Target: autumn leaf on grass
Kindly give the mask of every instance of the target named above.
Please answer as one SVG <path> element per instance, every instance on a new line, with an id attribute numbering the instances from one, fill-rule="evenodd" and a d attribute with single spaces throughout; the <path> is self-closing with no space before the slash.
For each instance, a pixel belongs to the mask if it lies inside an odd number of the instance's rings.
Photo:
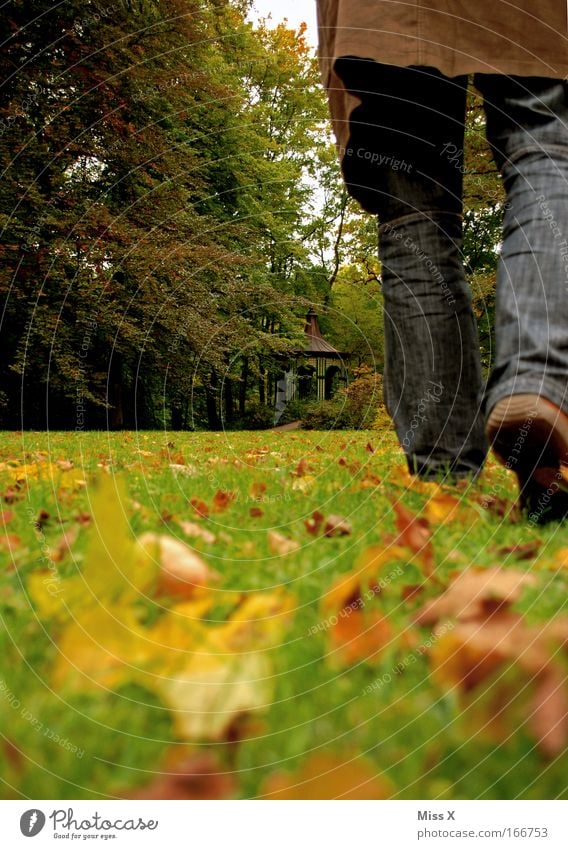
<path id="1" fill-rule="evenodd" d="M 481 619 L 489 617 L 509 607 L 521 597 L 524 586 L 533 586 L 538 582 L 532 574 L 496 567 L 489 568 L 471 567 L 455 576 L 447 590 L 438 597 L 427 603 L 418 614 L 415 620 L 419 625 L 431 625 L 442 619 L 453 618 L 460 620 Z"/>
<path id="2" fill-rule="evenodd" d="M 115 794 L 123 798 L 131 799 L 184 800 L 208 800 L 233 798 L 236 794 L 236 786 L 233 774 L 224 768 L 213 753 L 196 751 L 181 758 L 177 757 L 169 764 L 165 764 L 161 771 L 156 773 L 154 778 L 147 784 L 133 793 Z"/>
<path id="3" fill-rule="evenodd" d="M 469 728 L 502 743 L 518 728 L 525 724 L 543 752 L 550 756 L 556 755 L 566 747 L 568 740 L 568 698 L 566 679 L 563 667 L 554 655 L 559 636 L 565 640 L 568 633 L 568 620 L 554 623 L 554 627 L 546 625 L 541 628 L 527 626 L 520 615 L 501 613 L 489 620 L 460 622 L 450 631 L 446 631 L 432 646 L 430 656 L 432 677 L 443 689 L 456 689 L 460 695 L 460 706 Z"/>
<path id="4" fill-rule="evenodd" d="M 91 505 L 92 525 L 89 529 L 87 548 L 80 573 L 63 579 L 54 571 L 33 572 L 29 577 L 27 583 L 29 593 L 40 614 L 45 618 L 58 617 L 63 619 L 80 617 L 82 612 L 100 604 L 107 606 L 117 603 L 128 604 L 150 589 L 157 577 L 158 567 L 153 558 L 138 544 L 131 531 L 125 511 L 127 502 L 123 485 L 119 478 L 104 477 L 100 480 L 94 492 Z"/>
<path id="5" fill-rule="evenodd" d="M 157 680 L 155 686 L 163 701 L 173 713 L 175 730 L 179 738 L 184 740 L 223 741 L 236 715 L 264 710 L 271 704 L 273 692 L 273 673 L 268 658 L 260 652 L 239 654 L 228 656 L 204 652 L 195 654 L 184 667 L 174 676 Z"/>
<path id="6" fill-rule="evenodd" d="M 277 591 L 270 593 L 250 593 L 231 615 L 226 623 L 211 632 L 210 641 L 221 650 L 241 651 L 265 649 L 279 644 L 283 637 L 285 629 L 289 622 L 296 603 L 294 596 L 283 591 Z"/>
<path id="7" fill-rule="evenodd" d="M 224 512 L 236 498 L 236 493 L 220 490 L 218 490 L 213 497 L 211 508 L 214 513 Z"/>
<path id="8" fill-rule="evenodd" d="M 434 553 L 431 538 L 431 532 L 427 521 L 413 513 L 398 501 L 392 503 L 396 514 L 396 527 L 398 532 L 397 543 L 406 546 L 417 555 L 419 561 L 423 568 L 426 577 L 433 577 L 434 569 Z"/>
<path id="9" fill-rule="evenodd" d="M 143 640 L 143 633 L 132 610 L 128 607 L 111 610 L 99 605 L 83 611 L 80 619 L 67 625 L 58 641 L 58 653 L 54 668 L 52 682 L 57 689 L 64 687 L 81 691 L 100 687 L 114 689 L 134 677 L 138 665 L 145 663 L 147 643 Z"/>
<path id="10" fill-rule="evenodd" d="M 321 512 L 316 510 L 312 514 L 312 516 L 304 521 L 304 525 L 308 533 L 315 535 L 321 533 L 325 536 L 329 537 L 350 535 L 352 532 L 352 527 L 348 520 L 342 516 L 335 514 L 331 514 L 326 518 Z"/>
<path id="11" fill-rule="evenodd" d="M 184 543 L 170 536 L 147 532 L 138 538 L 138 543 L 142 550 L 148 554 L 156 556 L 160 565 L 160 570 L 157 585 L 158 593 L 175 596 L 190 597 L 200 588 L 206 587 L 212 582 L 218 579 L 218 574 L 211 570 L 200 555 Z"/>
<path id="12" fill-rule="evenodd" d="M 269 799 L 328 800 L 336 799 L 369 800 L 390 799 L 394 792 L 394 788 L 389 779 L 377 772 L 372 762 L 361 756 L 339 755 L 321 753 L 310 756 L 304 764 L 296 773 L 284 772 L 274 774 L 265 781 L 259 794 L 260 798 Z"/>
<path id="13" fill-rule="evenodd" d="M 209 507 L 207 503 L 201 499 L 195 497 L 190 499 L 190 503 L 195 513 L 199 516 L 203 518 L 208 518 L 210 512 Z"/>
<path id="14" fill-rule="evenodd" d="M 286 537 L 278 532 L 272 530 L 267 533 L 269 551 L 273 554 L 283 556 L 298 550 L 300 548 L 300 544 L 294 540 Z"/>
<path id="15" fill-rule="evenodd" d="M 366 615 L 362 609 L 344 609 L 331 626 L 329 633 L 329 653 L 326 658 L 331 666 L 336 667 L 348 666 L 361 662 L 376 664 L 380 659 L 383 652 L 391 643 L 394 637 L 394 633 L 390 623 L 386 617 L 376 613 Z"/>
<path id="16" fill-rule="evenodd" d="M 379 573 L 385 565 L 401 559 L 408 559 L 407 550 L 399 545 L 378 544 L 369 547 L 363 551 L 356 561 L 354 570 L 338 578 L 326 592 L 322 598 L 321 608 L 324 613 L 340 609 L 359 599 L 369 591 L 369 587 L 374 585 Z"/>
<path id="17" fill-rule="evenodd" d="M 542 541 L 538 540 L 532 540 L 526 543 L 520 543 L 509 546 L 502 546 L 496 549 L 496 553 L 504 557 L 514 556 L 515 559 L 524 560 L 534 560 L 536 557 L 542 545 Z"/>
<path id="18" fill-rule="evenodd" d="M 215 534 L 200 525 L 196 522 L 192 522 L 181 520 L 178 523 L 183 532 L 188 536 L 201 539 L 208 544 L 213 544 L 216 540 Z"/>
<path id="19" fill-rule="evenodd" d="M 433 524 L 444 524 L 458 521 L 465 525 L 470 525 L 479 518 L 478 514 L 472 509 L 463 506 L 460 500 L 456 496 L 443 492 L 440 486 L 437 490 L 427 501 L 424 507 L 424 513 L 427 520 Z"/>

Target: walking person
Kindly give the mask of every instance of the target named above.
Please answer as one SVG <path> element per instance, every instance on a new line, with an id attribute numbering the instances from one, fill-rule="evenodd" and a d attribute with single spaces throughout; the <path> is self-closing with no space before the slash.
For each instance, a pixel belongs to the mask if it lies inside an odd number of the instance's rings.
<path id="1" fill-rule="evenodd" d="M 517 473 L 522 505 L 537 522 L 568 514 L 563 468 L 568 461 L 568 91 L 568 27 L 566 3 L 556 0 L 478 0 L 474 5 L 466 0 L 317 0 L 320 62 L 347 190 L 367 212 L 377 215 L 385 315 L 385 402 L 412 472 L 427 478 L 449 473 L 453 478 L 479 473 L 490 443 L 500 461 Z M 497 276 L 495 365 L 487 386 L 483 385 L 476 325 L 462 259 L 462 210 L 463 151 L 467 77 L 470 73 L 484 100 L 487 137 L 506 192 L 502 245 Z"/>

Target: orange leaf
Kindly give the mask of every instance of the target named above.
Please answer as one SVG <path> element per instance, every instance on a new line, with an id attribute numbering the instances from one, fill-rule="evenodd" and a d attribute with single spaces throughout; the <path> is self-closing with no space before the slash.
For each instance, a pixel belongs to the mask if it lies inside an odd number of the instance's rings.
<path id="1" fill-rule="evenodd" d="M 212 507 L 213 512 L 221 512 L 225 511 L 236 497 L 234 492 L 218 490 L 213 498 Z"/>
<path id="2" fill-rule="evenodd" d="M 190 503 L 196 513 L 203 518 L 207 518 L 209 515 L 209 508 L 206 502 L 200 499 L 196 498 L 191 498 Z"/>
<path id="3" fill-rule="evenodd" d="M 428 523 L 425 519 L 418 517 L 398 501 L 393 503 L 396 516 L 396 525 L 399 535 L 397 539 L 397 543 L 408 546 L 418 556 L 427 577 L 432 577 L 434 569 L 434 555 Z"/>
<path id="4" fill-rule="evenodd" d="M 261 798 L 270 799 L 324 800 L 338 799 L 369 800 L 388 799 L 393 795 L 394 788 L 386 777 L 377 772 L 373 764 L 368 760 L 360 756 L 354 757 L 347 755 L 341 757 L 330 754 L 313 754 L 296 774 L 286 773 L 275 774 L 265 781 L 260 794 Z"/>
<path id="5" fill-rule="evenodd" d="M 373 664 L 378 662 L 384 649 L 388 647 L 393 638 L 393 631 L 389 621 L 379 614 L 365 615 L 363 611 L 358 609 L 344 608 L 330 632 L 330 652 L 329 661 L 336 666 L 347 666 L 362 662 Z"/>

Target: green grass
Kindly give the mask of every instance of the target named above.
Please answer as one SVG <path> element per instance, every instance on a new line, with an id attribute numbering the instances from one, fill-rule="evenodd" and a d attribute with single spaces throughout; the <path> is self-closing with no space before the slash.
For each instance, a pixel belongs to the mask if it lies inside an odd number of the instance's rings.
<path id="1" fill-rule="evenodd" d="M 60 634 L 55 624 L 40 617 L 25 592 L 30 573 L 46 567 L 46 553 L 83 512 L 89 513 L 94 482 L 106 473 L 124 477 L 129 495 L 129 520 L 135 534 L 150 530 L 171 534 L 193 545 L 220 575 L 222 589 L 251 594 L 283 586 L 295 597 L 294 612 L 280 645 L 268 650 L 275 679 L 272 705 L 250 721 L 244 740 L 192 745 L 212 751 L 222 768 L 235 774 L 238 797 L 257 797 L 265 780 L 276 772 L 300 770 L 311 754 L 362 755 L 393 783 L 395 798 L 566 798 L 567 755 L 546 758 L 526 731 L 511 724 L 511 733 L 496 741 L 474 731 L 462 719 L 457 696 L 432 682 L 427 652 L 405 666 L 404 659 L 412 650 L 394 640 L 374 666 L 363 659 L 344 667 L 328 663 L 329 632 L 315 628 L 322 620 L 320 598 L 336 578 L 352 570 L 361 551 L 395 533 L 394 499 L 419 514 L 428 499 L 427 488 L 407 486 L 402 475 L 403 458 L 391 435 L 368 432 L 325 433 L 299 431 L 283 433 L 26 433 L 0 434 L 0 512 L 4 511 L 6 542 L 0 549 L 1 658 L 0 725 L 4 739 L 0 754 L 3 795 L 8 798 L 107 798 L 131 792 L 147 783 L 183 741 L 176 736 L 172 715 L 156 695 L 134 681 L 106 690 L 55 689 L 52 682 Z M 539 581 L 517 605 L 531 623 L 545 622 L 565 611 L 568 571 L 555 568 L 555 554 L 565 543 L 566 532 L 558 525 L 539 528 L 505 519 L 477 504 L 479 492 L 493 493 L 514 501 L 513 476 L 491 463 L 477 484 L 455 491 L 469 508 L 465 519 L 432 526 L 437 577 L 446 584 L 451 573 L 471 565 L 508 567 L 535 572 Z M 367 607 L 389 617 L 396 632 L 411 628 L 419 642 L 431 632 L 410 624 L 416 611 L 443 588 L 430 582 L 414 602 L 401 601 L 402 588 L 423 581 L 419 566 L 412 561 Z M 71 460 L 86 485 L 69 485 L 55 473 L 31 477 L 16 490 L 11 469 L 21 465 Z M 344 516 L 352 525 L 352 534 L 339 537 L 311 536 L 303 523 L 315 511 Z M 226 511 L 201 520 L 188 502 L 195 497 L 209 503 L 219 489 L 237 494 Z M 93 530 L 82 526 L 71 553 L 58 564 L 61 575 L 72 575 Z M 267 536 L 271 528 L 300 543 L 298 550 L 282 557 L 271 552 Z M 176 521 L 197 521 L 218 536 L 214 544 L 186 538 Z M 497 552 L 498 548 L 540 540 L 537 558 L 521 560 Z M 310 464 L 308 483 L 303 490 L 292 473 L 303 458 Z M 251 498 L 252 483 L 267 484 L 260 501 Z M 360 487 L 369 472 L 381 480 L 376 487 Z M 364 690 L 386 674 L 392 680 L 369 693 Z M 39 533 L 33 524 L 42 510 L 48 514 Z M 169 463 L 187 464 L 187 474 L 173 471 Z M 251 517 L 250 507 L 261 507 L 263 516 Z M 403 673 L 392 672 L 402 660 Z M 214 615 L 227 615 L 221 605 Z"/>

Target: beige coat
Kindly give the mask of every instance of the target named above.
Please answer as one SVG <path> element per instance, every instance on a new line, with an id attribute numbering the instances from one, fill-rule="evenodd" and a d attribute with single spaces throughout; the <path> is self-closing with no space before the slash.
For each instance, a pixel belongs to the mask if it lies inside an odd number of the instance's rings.
<path id="1" fill-rule="evenodd" d="M 356 56 L 394 65 L 423 65 L 436 67 L 448 76 L 478 72 L 561 78 L 568 77 L 568 35 L 567 0 L 317 0 L 320 64 L 324 86 L 328 89 L 333 124 L 340 149 L 346 147 L 348 136 L 348 117 L 360 100 L 347 93 L 333 68 L 334 60 L 341 56 Z"/>

